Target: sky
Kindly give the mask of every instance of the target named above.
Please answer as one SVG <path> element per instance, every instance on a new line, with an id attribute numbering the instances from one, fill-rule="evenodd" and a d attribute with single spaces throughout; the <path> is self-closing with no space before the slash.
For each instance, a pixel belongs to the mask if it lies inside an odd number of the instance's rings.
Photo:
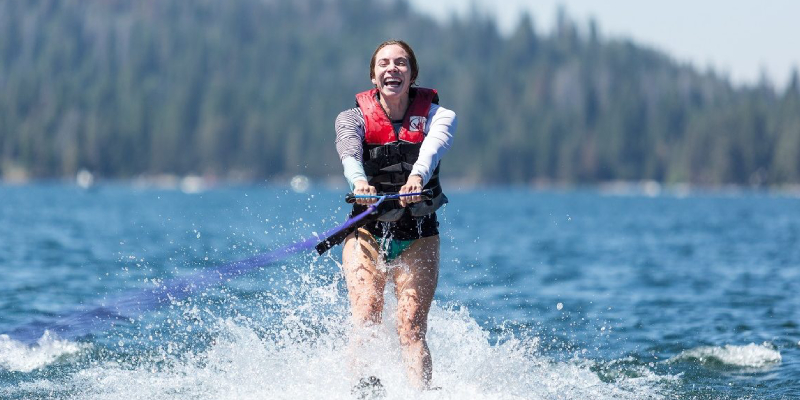
<path id="1" fill-rule="evenodd" d="M 765 76 L 777 89 L 784 89 L 794 68 L 800 70 L 800 0 L 673 0 L 669 1 L 609 0 L 408 0 L 419 11 L 446 22 L 454 15 L 467 15 L 474 9 L 495 17 L 501 32 L 508 33 L 516 27 L 523 11 L 529 11 L 538 34 L 550 34 L 555 21 L 558 7 L 562 5 L 572 20 L 584 27 L 592 16 L 598 24 L 601 38 L 629 38 L 639 44 L 665 52 L 678 62 L 691 64 L 702 71 L 711 68 L 719 74 L 728 77 L 734 84 L 745 85 L 758 84 Z"/>

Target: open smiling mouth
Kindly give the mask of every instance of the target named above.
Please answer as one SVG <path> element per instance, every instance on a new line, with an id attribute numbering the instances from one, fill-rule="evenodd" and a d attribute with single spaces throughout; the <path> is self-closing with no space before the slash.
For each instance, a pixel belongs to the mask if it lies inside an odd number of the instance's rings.
<path id="1" fill-rule="evenodd" d="M 393 78 L 389 77 L 391 78 L 385 78 L 383 82 L 385 87 L 395 87 L 393 88 L 399 87 L 402 85 L 402 81 L 397 78 Z"/>

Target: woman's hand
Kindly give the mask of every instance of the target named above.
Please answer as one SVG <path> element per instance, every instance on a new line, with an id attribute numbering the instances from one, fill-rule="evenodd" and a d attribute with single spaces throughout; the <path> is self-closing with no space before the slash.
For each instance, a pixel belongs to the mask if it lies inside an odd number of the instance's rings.
<path id="1" fill-rule="evenodd" d="M 359 180 L 354 182 L 354 187 L 353 191 L 354 195 L 377 195 L 377 192 L 374 186 L 369 185 L 369 183 L 365 180 Z M 369 205 L 377 202 L 377 198 L 362 198 L 360 199 L 356 199 L 357 204 L 365 205 Z"/>
<path id="2" fill-rule="evenodd" d="M 422 181 L 422 177 L 418 175 L 410 175 L 405 185 L 400 188 L 399 194 L 412 193 L 418 193 L 422 191 L 423 187 Z M 421 201 L 422 199 L 420 195 L 414 196 L 400 197 L 400 206 L 405 207 L 409 204 Z"/>

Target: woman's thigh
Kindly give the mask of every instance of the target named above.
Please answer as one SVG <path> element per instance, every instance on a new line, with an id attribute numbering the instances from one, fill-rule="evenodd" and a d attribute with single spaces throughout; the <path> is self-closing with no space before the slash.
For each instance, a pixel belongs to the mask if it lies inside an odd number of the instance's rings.
<path id="1" fill-rule="evenodd" d="M 399 266 L 393 269 L 393 277 L 395 284 L 395 293 L 398 299 L 398 324 L 401 329 L 410 329 L 423 336 L 426 329 L 427 316 L 433 299 L 438 280 L 439 266 L 439 235 L 417 239 L 398 259 Z"/>
<path id="2" fill-rule="evenodd" d="M 370 233 L 362 229 L 357 236 L 353 233 L 345 239 L 343 250 L 342 266 L 348 290 L 348 295 L 351 304 L 353 315 L 357 320 L 376 322 L 380 322 L 380 315 L 383 305 L 383 291 L 387 280 L 386 272 L 380 269 L 378 264 L 379 248 L 377 243 Z"/>

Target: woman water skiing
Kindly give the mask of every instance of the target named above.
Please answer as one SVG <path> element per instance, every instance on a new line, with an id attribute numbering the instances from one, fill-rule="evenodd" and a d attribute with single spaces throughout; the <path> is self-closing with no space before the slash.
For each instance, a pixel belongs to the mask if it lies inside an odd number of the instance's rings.
<path id="1" fill-rule="evenodd" d="M 439 161 L 449 148 L 456 125 L 455 113 L 438 105 L 438 95 L 436 90 L 414 87 L 419 69 L 413 50 L 404 41 L 392 40 L 380 44 L 373 53 L 370 63 L 370 78 L 375 88 L 356 95 L 356 107 L 342 112 L 336 119 L 336 147 L 343 165 L 345 176 L 355 195 L 374 195 L 380 193 L 418 193 L 425 189 L 432 190 L 433 198 L 425 200 L 419 196 L 401 197 L 397 203 L 385 202 L 379 210 L 378 218 L 347 235 L 344 241 L 343 265 L 354 326 L 357 331 L 380 324 L 384 302 L 383 295 L 387 280 L 394 283 L 397 300 L 397 329 L 410 383 L 421 390 L 430 388 L 432 373 L 431 355 L 426 342 L 427 318 L 437 284 L 439 265 L 439 235 L 435 210 L 448 201 L 439 184 Z M 363 211 L 376 199 L 357 199 L 352 216 Z M 363 377 L 357 387 L 372 387 L 382 385 L 376 377 Z M 395 204 L 394 208 L 386 209 L 384 205 Z M 359 341 L 356 334 L 350 341 Z"/>

